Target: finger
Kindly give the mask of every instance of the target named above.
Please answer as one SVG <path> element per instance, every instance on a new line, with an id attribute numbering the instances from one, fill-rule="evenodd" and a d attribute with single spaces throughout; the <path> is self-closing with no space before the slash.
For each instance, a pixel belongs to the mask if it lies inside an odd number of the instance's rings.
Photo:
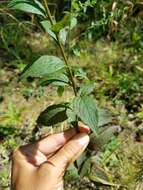
<path id="1" fill-rule="evenodd" d="M 90 132 L 90 128 L 88 126 L 83 123 L 79 121 L 78 124 L 79 131 L 82 133 L 89 133 Z"/>
<path id="2" fill-rule="evenodd" d="M 57 134 L 51 135 L 43 139 L 38 142 L 38 150 L 43 153 L 43 154 L 48 155 L 56 151 L 66 144 L 73 136 L 77 134 L 77 132 L 75 128 L 71 128 L 73 129 L 70 129 L 64 132 Z M 79 131 L 82 132 L 87 133 L 91 130 L 90 129 L 87 125 L 82 124 L 84 123 L 79 122 L 78 125 Z"/>
<path id="3" fill-rule="evenodd" d="M 82 153 L 87 146 L 89 142 L 89 136 L 87 134 L 83 133 L 79 133 L 74 137 L 61 149 L 52 157 L 48 160 L 48 162 L 55 166 L 59 172 L 64 172 L 64 171 L 68 165 L 76 160 L 78 156 Z"/>
<path id="4" fill-rule="evenodd" d="M 70 139 L 76 135 L 77 135 L 77 130 L 73 128 L 58 134 L 51 135 L 47 137 L 46 137 L 38 142 L 23 146 L 19 148 L 17 152 L 19 152 L 22 157 L 22 159 L 18 159 L 19 161 L 23 163 L 25 161 L 34 165 L 38 166 L 46 161 L 47 161 L 47 156 L 52 154 L 66 144 Z M 79 124 L 79 130 L 80 132 L 83 128 L 87 128 L 82 124 Z"/>
<path id="5" fill-rule="evenodd" d="M 73 129 L 68 129 L 68 130 L 61 133 L 56 134 L 52 135 L 50 135 L 41 140 L 37 143 L 38 150 L 44 154 L 45 155 L 51 154 L 52 153 L 56 151 L 66 144 L 71 138 L 77 134 L 77 132 L 75 128 L 71 128 Z"/>

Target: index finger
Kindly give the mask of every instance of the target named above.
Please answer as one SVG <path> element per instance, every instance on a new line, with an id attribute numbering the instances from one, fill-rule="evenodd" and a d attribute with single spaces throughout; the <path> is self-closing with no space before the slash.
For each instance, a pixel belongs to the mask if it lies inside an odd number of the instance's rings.
<path id="1" fill-rule="evenodd" d="M 73 137 L 78 133 L 76 129 L 77 128 L 73 128 L 69 129 L 63 132 L 56 134 L 50 135 L 41 140 L 37 143 L 38 147 L 37 145 L 39 151 L 46 155 L 50 154 L 56 151 L 62 147 Z M 79 122 L 78 124 L 78 128 L 80 133 L 85 132 L 83 133 L 88 133 L 90 130 L 88 126 L 83 124 L 84 123 Z"/>
<path id="2" fill-rule="evenodd" d="M 56 134 L 50 135 L 44 138 L 37 143 L 36 142 L 39 151 L 46 155 L 50 154 L 56 151 L 66 144 L 71 138 L 77 134 L 77 130 L 76 132 L 75 128 L 71 128 L 73 129 L 67 129 L 69 130 Z"/>

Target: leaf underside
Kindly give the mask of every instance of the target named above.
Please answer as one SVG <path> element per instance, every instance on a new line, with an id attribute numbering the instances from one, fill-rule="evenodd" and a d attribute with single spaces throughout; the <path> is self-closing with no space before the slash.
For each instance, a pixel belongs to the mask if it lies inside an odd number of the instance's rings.
<path id="1" fill-rule="evenodd" d="M 52 126 L 58 123 L 65 121 L 67 118 L 66 111 L 68 108 L 68 107 L 67 103 L 63 103 L 63 104 L 52 105 L 46 108 L 46 110 L 44 110 L 44 111 L 40 113 L 40 115 L 37 120 L 37 122 L 38 124 L 48 126 Z"/>
<path id="2" fill-rule="evenodd" d="M 45 30 L 50 36 L 56 40 L 57 40 L 56 34 L 53 32 L 51 27 L 52 27 L 49 21 L 45 20 L 41 22 L 41 24 Z"/>
<path id="3" fill-rule="evenodd" d="M 69 85 L 69 79 L 65 73 L 64 73 L 63 69 L 59 71 L 48 75 L 48 76 L 41 79 L 40 84 L 42 85 L 46 85 L 53 84 L 55 86 L 65 86 Z"/>

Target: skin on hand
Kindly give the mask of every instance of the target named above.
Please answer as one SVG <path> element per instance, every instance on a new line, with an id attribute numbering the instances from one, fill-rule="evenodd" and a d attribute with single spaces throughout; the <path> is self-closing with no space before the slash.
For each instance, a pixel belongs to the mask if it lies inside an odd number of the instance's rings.
<path id="1" fill-rule="evenodd" d="M 58 134 L 50 135 L 37 142 L 27 145 L 21 147 L 14 151 L 13 155 L 12 164 L 11 189 L 14 190 L 63 190 L 63 177 L 65 173 L 66 169 L 70 163 L 74 162 L 80 154 L 84 151 L 87 146 L 89 142 L 89 136 L 86 134 L 90 131 L 89 127 L 79 122 L 78 129 L 79 127 L 79 132 L 77 133 L 76 129 L 73 128 L 66 131 Z"/>

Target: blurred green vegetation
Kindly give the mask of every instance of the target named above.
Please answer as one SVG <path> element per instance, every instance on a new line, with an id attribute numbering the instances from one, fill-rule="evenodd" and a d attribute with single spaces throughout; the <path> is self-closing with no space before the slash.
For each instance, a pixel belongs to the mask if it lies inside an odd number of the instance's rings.
<path id="1" fill-rule="evenodd" d="M 97 161 L 100 157 L 100 169 L 96 167 L 94 163 L 91 170 L 96 176 L 99 171 L 107 179 L 112 183 L 119 184 L 119 186 L 107 185 L 101 180 L 96 180 L 92 177 L 83 180 L 79 179 L 70 180 L 66 185 L 66 189 L 102 189 L 119 190 L 117 189 L 141 190 L 143 186 L 142 178 L 143 174 L 142 170 L 143 166 L 142 162 L 143 148 L 143 137 L 142 133 L 143 127 L 143 51 L 143 2 L 140 0 L 117 0 L 73 0 L 70 8 L 70 0 L 56 6 L 51 0 L 51 8 L 57 19 L 61 20 L 64 14 L 61 10 L 71 11 L 76 19 L 75 23 L 76 27 L 72 30 L 66 43 L 66 52 L 72 65 L 79 64 L 87 73 L 89 78 L 94 80 L 95 86 L 93 94 L 97 100 L 98 104 L 112 111 L 115 115 L 112 125 L 120 125 L 121 131 L 116 135 L 98 152 L 100 156 L 96 155 Z M 17 82 L 18 76 L 27 63 L 31 63 L 41 55 L 46 54 L 59 54 L 59 51 L 54 43 L 51 45 L 49 36 L 42 31 L 38 18 L 33 15 L 10 10 L 6 7 L 9 1 L 0 1 L 0 189 L 9 189 L 10 153 L 17 145 L 27 143 L 33 138 L 32 133 L 38 115 L 50 102 L 69 98 L 72 92 L 68 91 L 61 97 L 54 97 L 55 91 L 55 87 L 50 92 L 48 87 L 43 87 L 37 88 L 37 84 L 33 81 L 28 85 Z M 41 136 L 48 132 L 48 129 L 41 129 L 39 136 Z M 79 180 L 82 184 L 79 186 Z"/>

